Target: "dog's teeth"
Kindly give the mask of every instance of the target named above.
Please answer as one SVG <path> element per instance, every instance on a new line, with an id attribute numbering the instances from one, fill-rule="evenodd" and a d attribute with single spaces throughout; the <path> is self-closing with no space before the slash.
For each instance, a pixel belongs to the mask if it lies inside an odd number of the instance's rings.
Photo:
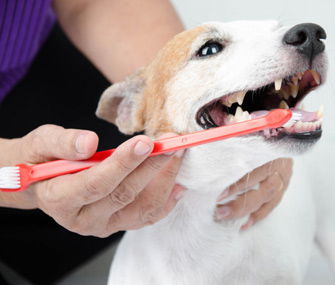
<path id="1" fill-rule="evenodd" d="M 250 115 L 248 111 L 244 111 L 243 114 L 242 118 L 243 116 L 243 120 L 247 120 L 251 119 Z"/>
<path id="2" fill-rule="evenodd" d="M 235 94 L 229 95 L 225 103 L 224 104 L 229 107 L 231 107 L 233 103 L 236 103 L 237 102 L 236 97 L 236 92 Z"/>
<path id="3" fill-rule="evenodd" d="M 279 80 L 275 80 L 275 90 L 278 91 L 281 89 L 282 83 L 282 79 L 277 79 Z"/>
<path id="4" fill-rule="evenodd" d="M 312 75 L 315 81 L 319 86 L 321 82 L 321 80 L 319 74 L 314 70 L 310 70 L 310 72 Z"/>
<path id="5" fill-rule="evenodd" d="M 289 107 L 287 103 L 285 102 L 287 101 L 282 100 L 280 103 L 279 108 L 282 109 L 289 109 Z"/>
<path id="6" fill-rule="evenodd" d="M 240 105 L 244 104 L 243 103 L 243 101 L 247 92 L 246 91 L 243 91 L 232 94 L 230 97 L 229 95 L 225 103 L 223 104 L 231 108 L 232 104 L 237 103 Z"/>
<path id="7" fill-rule="evenodd" d="M 230 108 L 231 107 L 233 103 L 228 101 L 223 103 L 225 104 L 224 105 Z"/>
<path id="8" fill-rule="evenodd" d="M 242 91 L 237 93 L 236 94 L 236 99 L 239 105 L 242 105 L 246 94 L 248 92 Z"/>
<path id="9" fill-rule="evenodd" d="M 324 111 L 324 105 L 320 105 L 320 106 L 317 112 L 317 118 L 319 119 L 323 117 Z"/>
<path id="10" fill-rule="evenodd" d="M 228 125 L 229 124 L 236 122 L 235 121 L 235 117 L 233 115 L 229 114 L 227 118 Z"/>
<path id="11" fill-rule="evenodd" d="M 296 98 L 298 94 L 299 90 L 299 85 L 291 84 L 290 86 L 291 92 L 291 96 L 294 98 Z"/>
<path id="12" fill-rule="evenodd" d="M 237 122 L 241 121 L 243 120 L 242 115 L 243 117 L 243 111 L 241 107 L 237 107 L 235 114 L 235 118 Z"/>
<path id="13" fill-rule="evenodd" d="M 281 96 L 285 98 L 287 101 L 289 99 L 290 95 L 290 94 L 283 89 L 281 89 L 280 92 Z"/>

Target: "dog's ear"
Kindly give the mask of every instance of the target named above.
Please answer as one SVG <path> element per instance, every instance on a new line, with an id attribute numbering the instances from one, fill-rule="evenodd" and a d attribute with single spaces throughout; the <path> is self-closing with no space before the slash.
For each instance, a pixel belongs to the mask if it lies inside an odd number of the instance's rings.
<path id="1" fill-rule="evenodd" d="M 124 81 L 114 84 L 104 91 L 101 97 L 97 108 L 96 115 L 100 118 L 117 125 L 120 131 L 126 134 L 131 134 L 142 131 L 144 127 L 143 119 L 141 121 L 137 115 L 139 106 L 141 106 L 140 101 L 142 97 L 145 81 L 141 71 L 131 76 Z"/>

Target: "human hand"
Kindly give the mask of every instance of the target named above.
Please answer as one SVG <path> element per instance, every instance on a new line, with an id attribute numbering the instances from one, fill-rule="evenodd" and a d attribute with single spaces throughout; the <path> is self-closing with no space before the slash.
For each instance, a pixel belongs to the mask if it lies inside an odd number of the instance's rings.
<path id="1" fill-rule="evenodd" d="M 148 158 L 153 148 L 153 143 L 150 138 L 141 135 L 130 139 L 118 147 L 112 155 L 97 165 L 78 173 L 61 176 L 34 184 L 27 190 L 15 193 L 7 193 L 7 201 L 11 199 L 13 208 L 17 205 L 21 208 L 38 208 L 52 217 L 61 225 L 71 231 L 84 235 L 92 235 L 100 237 L 106 237 L 118 231 L 139 228 L 153 223 L 166 216 L 173 208 L 185 189 L 174 183 L 182 158 L 182 152 Z M 95 153 L 98 143 L 98 138 L 96 134 L 90 131 L 67 129 L 52 125 L 45 125 L 33 131 L 26 136 L 13 142 L 13 148 L 12 163 L 39 163 L 54 159 L 65 159 L 78 160 L 87 159 Z"/>
<path id="2" fill-rule="evenodd" d="M 265 217 L 278 205 L 282 198 L 284 193 L 287 188 L 292 174 L 293 160 L 286 158 L 282 158 L 270 162 L 254 170 L 250 173 L 246 175 L 237 182 L 228 188 L 219 196 L 218 201 L 221 201 L 232 195 L 259 184 L 258 191 L 250 190 L 238 196 L 236 200 L 230 202 L 224 205 L 218 205 L 216 211 L 216 220 L 225 220 L 234 219 L 249 215 L 249 220 L 241 228 L 241 230 L 246 230 L 248 229 L 257 222 Z"/>

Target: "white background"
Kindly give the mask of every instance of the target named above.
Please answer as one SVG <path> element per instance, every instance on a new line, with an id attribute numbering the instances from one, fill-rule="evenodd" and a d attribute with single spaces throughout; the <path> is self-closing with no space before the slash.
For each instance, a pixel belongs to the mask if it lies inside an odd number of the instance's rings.
<path id="1" fill-rule="evenodd" d="M 322 102 L 325 106 L 325 118 L 323 143 L 310 154 L 310 158 L 307 167 L 320 169 L 324 174 L 322 179 L 329 179 L 325 183 L 335 190 L 333 177 L 335 173 L 335 102 L 334 64 L 335 60 L 335 0 L 294 0 L 273 1 L 267 0 L 248 1 L 236 0 L 208 0 L 204 1 L 196 0 L 172 0 L 187 28 L 193 27 L 203 22 L 210 21 L 227 21 L 247 19 L 249 20 L 276 19 L 287 25 L 291 25 L 306 22 L 314 22 L 324 27 L 328 34 L 328 38 L 326 42 L 330 65 L 328 80 L 324 86 L 307 98 L 306 110 L 316 110 Z M 110 249 L 99 257 L 75 272 L 59 285 L 77 285 L 93 284 L 98 285 L 106 284 L 107 276 L 113 249 Z M 315 252 L 315 256 L 311 263 L 304 285 L 335 285 L 335 276 L 321 257 Z M 327 157 L 327 161 L 318 157 Z M 323 155 L 319 156 L 321 151 Z"/>

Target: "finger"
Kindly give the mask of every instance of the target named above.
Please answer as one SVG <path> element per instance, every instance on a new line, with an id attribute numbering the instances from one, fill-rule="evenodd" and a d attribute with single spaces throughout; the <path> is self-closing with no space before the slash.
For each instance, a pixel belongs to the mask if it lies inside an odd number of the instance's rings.
<path id="1" fill-rule="evenodd" d="M 263 205 L 256 211 L 250 215 L 249 219 L 246 224 L 244 224 L 241 228 L 241 230 L 246 230 L 258 222 L 263 219 L 271 213 L 274 208 L 279 204 L 283 196 L 279 193 L 281 192 L 277 192 L 276 197 L 273 198 L 270 202 L 266 203 Z"/>
<path id="2" fill-rule="evenodd" d="M 283 191 L 283 183 L 279 175 L 272 175 L 262 182 L 261 182 L 258 190 L 249 191 L 241 195 L 235 200 L 225 205 L 218 207 L 216 214 L 217 220 L 228 219 L 234 219 L 242 217 L 248 215 L 253 212 L 259 209 L 263 204 L 268 202 L 274 198 L 277 192 L 282 195 Z"/>
<path id="3" fill-rule="evenodd" d="M 247 174 L 238 181 L 233 184 L 222 192 L 220 196 L 218 197 L 217 201 L 221 201 L 231 195 L 236 194 L 246 189 L 253 187 L 258 184 L 269 176 L 276 172 L 281 176 L 283 181 L 285 185 L 285 189 L 287 188 L 290 178 L 292 174 L 293 160 L 286 158 L 281 158 L 269 162 L 257 168 L 251 172 Z"/>
<path id="4" fill-rule="evenodd" d="M 154 157 L 148 158 L 123 180 L 116 188 L 111 190 L 104 198 L 88 205 L 84 209 L 79 212 L 81 216 L 90 216 L 90 212 L 96 209 L 101 209 L 100 220 L 106 220 L 114 213 L 125 207 L 131 203 L 136 199 L 136 203 L 141 203 L 142 199 L 138 196 L 143 190 L 158 174 L 164 167 L 166 165 L 172 166 L 172 163 L 177 159 L 166 155 L 162 155 Z M 160 192 L 156 191 L 156 193 L 151 195 L 147 200 L 153 199 Z M 165 183 L 165 179 L 160 178 L 161 183 Z M 175 162 L 172 167 L 176 167 Z"/>
<path id="5" fill-rule="evenodd" d="M 85 130 L 67 129 L 54 125 L 43 125 L 22 138 L 19 152 L 21 161 L 24 161 L 28 163 L 39 163 L 57 158 L 62 159 L 79 160 L 88 158 L 93 155 L 97 148 L 98 142 L 98 136 L 93 132 Z"/>
<path id="6" fill-rule="evenodd" d="M 181 195 L 186 189 L 181 186 L 175 186 L 175 178 L 181 163 L 181 158 L 177 156 L 174 156 L 164 169 L 146 188 L 145 190 L 141 192 L 135 202 L 120 210 L 117 218 L 111 216 L 109 224 L 110 230 L 111 231 L 116 228 L 120 228 L 125 224 L 132 228 L 138 228 L 148 224 L 152 224 L 165 217 L 174 207 L 182 195 Z"/>
<path id="7" fill-rule="evenodd" d="M 256 185 L 265 179 L 269 176 L 270 172 L 269 173 L 270 168 L 267 164 L 257 168 L 250 173 L 247 174 L 238 181 L 233 184 L 226 189 L 225 190 L 218 198 L 218 201 L 221 201 L 231 195 L 236 194 L 248 188 L 252 187 Z"/>
<path id="8" fill-rule="evenodd" d="M 83 213 L 80 219 L 77 219 L 77 228 L 72 227 L 72 231 L 78 232 L 80 230 L 81 234 L 90 235 L 94 235 L 100 237 L 107 237 L 116 232 L 123 230 L 129 230 L 138 229 L 148 224 L 138 219 L 137 207 L 126 207 L 119 211 L 114 213 L 112 216 L 106 214 L 109 210 L 102 214 L 100 205 L 96 204 L 93 206 L 93 204 L 84 207 L 81 212 Z M 175 185 L 174 189 L 171 194 L 166 205 L 166 211 L 170 212 L 186 190 L 185 188 L 179 185 Z M 99 223 L 96 222 L 98 219 Z"/>
<path id="9" fill-rule="evenodd" d="M 48 196 L 52 197 L 57 201 L 62 201 L 75 208 L 94 202 L 106 196 L 118 186 L 122 180 L 147 158 L 151 152 L 153 147 L 153 143 L 150 138 L 142 135 L 130 139 L 119 146 L 113 154 L 100 163 L 87 170 L 85 170 L 75 174 L 58 177 L 50 180 L 49 187 Z"/>
<path id="10" fill-rule="evenodd" d="M 133 201 L 134 201 L 137 196 L 148 184 L 157 174 L 171 158 L 173 153 L 171 154 L 161 155 L 153 157 L 147 159 L 138 166 L 135 171 L 129 173 L 126 178 L 119 181 L 117 187 L 108 189 L 107 188 L 108 192 L 105 196 L 109 195 L 107 199 L 99 204 L 101 208 L 108 206 L 109 208 L 108 213 L 112 214 L 113 213 L 124 207 Z M 165 137 L 176 136 L 172 133 L 166 133 L 161 137 Z"/>
<path id="11" fill-rule="evenodd" d="M 163 213 L 166 213 L 166 215 L 172 211 L 176 205 L 178 201 L 182 199 L 187 189 L 184 187 L 178 184 L 176 184 L 173 189 L 164 208 Z"/>

